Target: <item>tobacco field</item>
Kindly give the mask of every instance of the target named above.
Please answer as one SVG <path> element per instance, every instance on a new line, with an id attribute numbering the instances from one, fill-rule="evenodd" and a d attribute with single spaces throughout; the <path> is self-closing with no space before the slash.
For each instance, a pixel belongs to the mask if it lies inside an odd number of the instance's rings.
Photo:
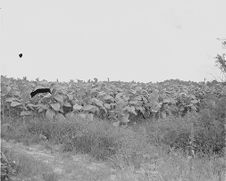
<path id="1" fill-rule="evenodd" d="M 40 80 L 30 81 L 25 78 L 18 79 L 1 76 L 1 135 L 3 148 L 1 152 L 1 177 L 4 181 L 8 179 L 17 180 L 51 180 L 55 181 L 84 180 L 176 180 L 222 180 L 226 169 L 224 161 L 225 143 L 226 97 L 226 87 L 225 82 L 198 82 L 175 80 L 168 80 L 163 82 L 151 83 L 112 81 L 98 81 L 97 79 L 86 81 L 81 80 L 65 82 Z M 31 98 L 31 92 L 39 88 L 50 88 L 51 93 L 38 94 Z M 88 158 L 82 160 L 88 154 Z"/>
<path id="2" fill-rule="evenodd" d="M 79 80 L 76 82 L 72 81 L 68 82 L 61 82 L 33 81 L 29 81 L 25 79 L 15 79 L 2 76 L 1 79 L 1 116 L 10 115 L 15 115 L 23 117 L 34 116 L 43 116 L 51 120 L 58 118 L 66 117 L 72 114 L 91 114 L 90 118 L 96 117 L 99 118 L 109 120 L 115 125 L 125 124 L 142 120 L 154 117 L 157 118 L 164 118 L 170 115 L 182 116 L 189 112 L 193 111 L 198 112 L 205 100 L 210 94 L 213 98 L 211 103 L 214 103 L 214 98 L 219 98 L 225 96 L 226 92 L 226 87 L 221 83 L 215 82 L 207 84 L 203 83 L 189 82 L 177 80 L 170 80 L 158 83 L 121 82 L 114 81 L 110 82 L 106 81 L 98 81 L 96 80 L 87 82 Z M 33 98 L 30 97 L 30 92 L 35 89 L 42 87 L 50 87 L 53 94 L 38 95 Z"/>

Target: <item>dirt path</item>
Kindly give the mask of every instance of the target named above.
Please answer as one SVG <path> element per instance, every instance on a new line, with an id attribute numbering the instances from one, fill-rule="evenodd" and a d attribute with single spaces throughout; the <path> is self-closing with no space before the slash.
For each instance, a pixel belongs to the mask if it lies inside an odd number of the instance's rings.
<path id="1" fill-rule="evenodd" d="M 114 170 L 109 166 L 106 164 L 102 162 L 97 162 L 93 160 L 88 156 L 84 155 L 73 155 L 65 154 L 55 151 L 51 152 L 50 150 L 44 148 L 43 146 L 39 145 L 26 146 L 20 143 L 16 143 L 8 142 L 2 140 L 2 144 L 6 148 L 12 149 L 18 151 L 16 152 L 21 152 L 31 156 L 37 160 L 38 160 L 45 163 L 51 168 L 52 168 L 53 172 L 58 175 L 58 180 L 61 181 L 105 181 L 112 180 L 113 177 L 114 179 Z"/>

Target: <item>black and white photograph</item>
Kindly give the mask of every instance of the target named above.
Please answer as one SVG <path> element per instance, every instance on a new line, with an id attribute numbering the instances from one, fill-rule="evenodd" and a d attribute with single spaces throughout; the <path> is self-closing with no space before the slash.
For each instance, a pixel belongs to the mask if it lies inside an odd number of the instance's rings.
<path id="1" fill-rule="evenodd" d="M 73 0 L 0 0 L 0 78 L 1 105 L 0 109 L 1 181 L 226 181 L 226 19 L 226 0 L 220 0 Z"/>

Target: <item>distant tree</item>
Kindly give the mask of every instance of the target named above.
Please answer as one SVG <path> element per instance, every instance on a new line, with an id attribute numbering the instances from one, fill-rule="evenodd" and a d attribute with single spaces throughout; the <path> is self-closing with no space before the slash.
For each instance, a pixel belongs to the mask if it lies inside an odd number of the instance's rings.
<path id="1" fill-rule="evenodd" d="M 216 63 L 217 65 L 220 69 L 224 75 L 226 81 L 226 53 L 224 53 L 221 55 L 218 54 L 216 57 Z M 218 39 L 221 41 L 223 48 L 224 49 L 226 50 L 226 39 Z"/>

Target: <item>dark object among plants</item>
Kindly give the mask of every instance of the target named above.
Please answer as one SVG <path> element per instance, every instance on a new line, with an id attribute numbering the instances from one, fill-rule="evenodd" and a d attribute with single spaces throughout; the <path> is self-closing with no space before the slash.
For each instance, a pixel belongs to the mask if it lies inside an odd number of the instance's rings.
<path id="1" fill-rule="evenodd" d="M 31 97 L 31 98 L 35 96 L 36 94 L 45 93 L 50 93 L 51 95 L 51 90 L 48 88 L 40 88 L 38 89 L 37 89 L 34 91 L 30 93 Z"/>

